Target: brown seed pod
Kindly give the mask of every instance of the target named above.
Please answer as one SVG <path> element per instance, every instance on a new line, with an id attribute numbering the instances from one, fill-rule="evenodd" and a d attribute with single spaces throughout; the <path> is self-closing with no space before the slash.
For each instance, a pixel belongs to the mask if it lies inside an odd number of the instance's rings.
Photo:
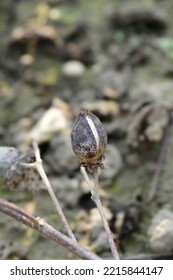
<path id="1" fill-rule="evenodd" d="M 103 156 L 107 145 L 107 135 L 101 122 L 98 117 L 93 114 L 92 112 L 86 111 L 81 111 L 78 116 L 75 122 L 71 135 L 72 148 L 77 157 L 80 159 L 81 163 L 88 164 L 95 164 L 101 162 Z"/>

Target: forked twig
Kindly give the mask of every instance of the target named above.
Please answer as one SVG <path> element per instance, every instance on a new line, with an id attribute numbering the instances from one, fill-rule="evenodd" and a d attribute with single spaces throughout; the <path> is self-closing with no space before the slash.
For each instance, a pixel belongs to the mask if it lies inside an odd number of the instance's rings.
<path id="1" fill-rule="evenodd" d="M 61 245 L 74 254 L 82 259 L 89 260 L 99 260 L 100 258 L 70 238 L 58 231 L 48 224 L 43 220 L 39 218 L 35 218 L 35 217 L 29 214 L 22 209 L 18 207 L 14 204 L 4 199 L 0 199 L 0 212 L 1 212 L 9 216 L 23 224 L 39 232 L 45 237 L 52 240 Z"/>
<path id="2" fill-rule="evenodd" d="M 22 166 L 29 168 L 35 168 L 38 172 L 44 183 L 48 191 L 54 205 L 56 210 L 57 211 L 62 222 L 63 223 L 68 234 L 71 239 L 76 242 L 76 239 L 73 233 L 65 216 L 58 200 L 56 196 L 45 172 L 43 166 L 39 148 L 37 142 L 34 141 L 33 144 L 33 149 L 34 147 L 36 161 L 33 163 L 21 163 Z"/>
<path id="3" fill-rule="evenodd" d="M 85 179 L 88 184 L 89 187 L 92 195 L 92 199 L 95 203 L 98 209 L 104 226 L 107 237 L 111 250 L 112 254 L 114 259 L 119 260 L 119 255 L 113 239 L 112 233 L 111 231 L 105 215 L 101 201 L 98 189 L 98 169 L 97 167 L 94 171 L 94 184 L 91 182 L 84 166 L 81 166 L 81 172 Z"/>

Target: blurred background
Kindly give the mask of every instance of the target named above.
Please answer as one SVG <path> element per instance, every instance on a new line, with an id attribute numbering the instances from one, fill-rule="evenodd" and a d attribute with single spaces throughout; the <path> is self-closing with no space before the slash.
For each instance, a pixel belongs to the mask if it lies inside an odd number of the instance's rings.
<path id="1" fill-rule="evenodd" d="M 70 135 L 74 120 L 82 108 L 89 109 L 99 117 L 107 132 L 109 141 L 105 157 L 105 168 L 100 175 L 100 191 L 107 216 L 117 245 L 122 258 L 139 259 L 171 259 L 173 255 L 173 156 L 172 123 L 173 93 L 173 2 L 169 0 L 142 0 L 138 1 L 114 0 L 97 0 L 93 1 L 77 0 L 55 0 L 39 1 L 5 0 L 0 2 L 0 146 L 14 146 L 21 154 L 32 152 L 31 142 L 35 138 L 39 144 L 46 172 L 62 205 L 66 216 L 79 242 L 103 258 L 111 258 L 110 251 L 97 210 L 91 200 L 89 190 L 79 171 L 79 163 L 72 151 Z M 75 259 L 73 255 L 66 250 L 4 215 L 0 213 L 0 259 Z M 36 174 L 11 187 L 0 185 L 0 196 L 15 203 L 33 215 L 41 217 L 59 230 L 64 231 L 46 190 Z"/>

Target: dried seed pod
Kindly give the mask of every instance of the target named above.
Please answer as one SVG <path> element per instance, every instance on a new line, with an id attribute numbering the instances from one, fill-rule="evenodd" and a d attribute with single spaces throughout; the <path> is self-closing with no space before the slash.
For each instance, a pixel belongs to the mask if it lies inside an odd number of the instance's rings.
<path id="1" fill-rule="evenodd" d="M 20 160 L 20 155 L 16 149 L 12 147 L 11 147 L 3 146 L 5 147 L 0 147 L 0 184 L 1 188 L 7 188 L 11 189 L 15 188 L 22 179 L 23 175 L 23 173 L 20 167 L 18 167 L 18 164 Z"/>
<path id="2" fill-rule="evenodd" d="M 96 164 L 100 162 L 101 164 L 102 157 L 105 151 L 107 144 L 107 135 L 101 122 L 100 122 L 99 118 L 92 113 L 87 111 L 81 111 L 78 116 L 75 122 L 71 135 L 72 147 L 74 152 L 81 162 L 82 163 L 89 165 Z"/>

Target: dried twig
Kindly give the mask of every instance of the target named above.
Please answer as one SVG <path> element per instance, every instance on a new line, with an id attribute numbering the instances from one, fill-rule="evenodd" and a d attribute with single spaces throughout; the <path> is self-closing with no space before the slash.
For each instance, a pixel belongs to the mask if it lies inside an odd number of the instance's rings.
<path id="1" fill-rule="evenodd" d="M 33 149 L 34 147 L 36 161 L 33 163 L 21 163 L 22 166 L 31 168 L 35 168 L 38 172 L 42 179 L 48 191 L 54 205 L 58 213 L 61 220 L 62 221 L 69 236 L 73 241 L 76 241 L 76 239 L 73 233 L 65 216 L 58 200 L 56 196 L 45 172 L 43 167 L 42 160 L 40 155 L 40 151 L 37 143 L 34 140 L 33 145 Z"/>
<path id="2" fill-rule="evenodd" d="M 92 195 L 92 199 L 95 203 L 98 209 L 104 226 L 107 237 L 111 250 L 112 254 L 114 259 L 119 260 L 119 255 L 113 239 L 112 233 L 109 227 L 109 225 L 106 218 L 101 201 L 98 189 L 98 171 L 97 167 L 94 171 L 94 184 L 91 182 L 84 166 L 81 166 L 81 172 L 89 186 Z"/>
<path id="3" fill-rule="evenodd" d="M 45 237 L 52 240 L 66 248 L 71 252 L 82 259 L 89 260 L 96 260 L 100 259 L 100 258 L 85 248 L 55 229 L 43 220 L 39 218 L 35 218 L 35 217 L 27 213 L 22 209 L 4 199 L 0 199 L 0 211 L 5 214 L 13 218 L 26 226 L 38 231 L 39 232 Z"/>

